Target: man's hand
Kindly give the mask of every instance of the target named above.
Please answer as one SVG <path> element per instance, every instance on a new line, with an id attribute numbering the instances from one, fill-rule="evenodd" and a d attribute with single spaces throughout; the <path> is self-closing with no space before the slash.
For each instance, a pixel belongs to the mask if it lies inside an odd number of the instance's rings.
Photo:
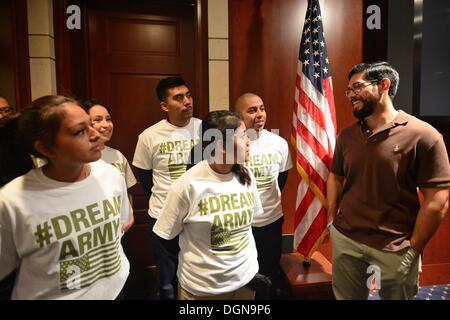
<path id="1" fill-rule="evenodd" d="M 344 177 L 339 176 L 334 174 L 330 172 L 328 176 L 327 183 L 327 229 L 333 221 L 338 211 L 339 207 L 339 199 L 341 195 L 343 189 L 344 181 Z"/>
<path id="2" fill-rule="evenodd" d="M 133 213 L 131 213 L 130 219 L 127 223 L 123 224 L 122 228 L 122 232 L 124 233 L 128 231 L 133 225 L 135 220 L 134 219 Z"/>
<path id="3" fill-rule="evenodd" d="M 410 247 L 404 256 L 397 271 L 398 272 L 402 275 L 402 276 L 405 281 L 411 271 L 411 269 L 415 264 L 416 263 L 418 258 L 419 258 L 419 253 L 418 253 L 411 247 Z"/>

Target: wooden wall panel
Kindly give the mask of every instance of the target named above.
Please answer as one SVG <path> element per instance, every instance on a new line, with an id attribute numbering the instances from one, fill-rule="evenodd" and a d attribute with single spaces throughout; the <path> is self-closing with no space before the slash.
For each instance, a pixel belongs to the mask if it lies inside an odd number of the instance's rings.
<path id="1" fill-rule="evenodd" d="M 450 283 L 450 252 L 449 248 L 450 240 L 450 205 L 447 214 L 436 233 L 425 248 L 423 256 L 423 271 L 420 280 L 421 285 L 439 284 L 446 283 Z M 443 136 L 445 144 L 446 144 L 447 152 L 450 153 L 450 127 L 448 121 L 439 121 L 443 119 L 424 119 L 434 126 Z"/>
<path id="2" fill-rule="evenodd" d="M 450 283 L 450 252 L 449 248 L 450 240 L 450 206 L 447 215 L 444 219 L 437 232 L 426 247 L 423 256 L 423 271 L 420 280 L 421 285 Z"/>
<path id="3" fill-rule="evenodd" d="M 10 105 L 18 112 L 31 102 L 31 91 L 29 61 L 28 36 L 27 7 L 26 0 L 19 0 L 15 1 L 9 0 L 4 0 L 0 2 L 0 63 L 0 92 L 8 101 Z"/>
<path id="4" fill-rule="evenodd" d="M 57 93 L 63 95 L 72 96 L 82 101 L 91 98 L 90 93 L 90 84 L 88 65 L 89 60 L 88 53 L 88 39 L 87 34 L 88 30 L 87 7 L 86 0 L 53 0 L 53 18 L 55 42 L 56 71 L 57 83 Z M 66 27 L 66 20 L 68 16 L 66 10 L 69 5 L 77 5 L 81 11 L 81 30 L 76 29 L 70 30 Z"/>

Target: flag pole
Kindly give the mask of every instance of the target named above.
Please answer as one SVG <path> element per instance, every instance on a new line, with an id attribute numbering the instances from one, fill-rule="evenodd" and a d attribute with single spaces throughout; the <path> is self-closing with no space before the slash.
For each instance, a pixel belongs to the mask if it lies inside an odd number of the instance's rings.
<path id="1" fill-rule="evenodd" d="M 330 169 L 334 150 L 336 135 L 336 119 L 330 66 L 326 46 L 319 0 L 308 0 L 308 4 L 300 44 L 298 59 L 294 101 L 293 123 L 291 141 L 296 151 L 296 167 L 298 175 L 296 205 L 294 220 L 294 250 L 298 252 L 302 260 L 303 266 L 308 269 L 311 265 L 311 258 L 314 252 L 318 250 L 321 244 L 328 233 L 327 228 L 326 180 Z"/>

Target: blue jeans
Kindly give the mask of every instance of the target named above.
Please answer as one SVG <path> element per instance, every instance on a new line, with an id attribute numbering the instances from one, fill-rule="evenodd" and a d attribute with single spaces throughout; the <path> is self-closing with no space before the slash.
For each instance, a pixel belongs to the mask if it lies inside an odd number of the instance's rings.
<path id="1" fill-rule="evenodd" d="M 177 280 L 178 257 L 179 250 L 178 236 L 171 240 L 167 240 L 160 237 L 155 233 L 153 231 L 153 227 L 156 222 L 156 219 L 150 218 L 150 232 L 152 240 L 154 246 L 156 263 L 159 281 L 159 294 L 161 300 L 176 300 L 177 298 L 178 278 Z"/>

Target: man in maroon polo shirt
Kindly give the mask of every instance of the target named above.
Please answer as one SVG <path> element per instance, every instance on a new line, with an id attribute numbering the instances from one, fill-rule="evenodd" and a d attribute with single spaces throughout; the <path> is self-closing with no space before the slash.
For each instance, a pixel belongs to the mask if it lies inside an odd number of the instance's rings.
<path id="1" fill-rule="evenodd" d="M 333 248 L 333 290 L 337 299 L 367 299 L 372 278 L 377 280 L 381 299 L 412 299 L 417 292 L 420 266 L 420 254 L 439 226 L 448 209 L 450 178 L 449 160 L 441 134 L 430 125 L 400 110 L 395 109 L 392 102 L 398 87 L 399 73 L 385 61 L 368 64 L 364 63 L 354 66 L 349 72 L 349 85 L 345 93 L 352 105 L 354 114 L 358 122 L 342 130 L 337 139 L 332 168 L 327 182 L 328 194 L 328 217 Z M 419 203 L 417 187 L 423 195 L 423 204 Z"/>

